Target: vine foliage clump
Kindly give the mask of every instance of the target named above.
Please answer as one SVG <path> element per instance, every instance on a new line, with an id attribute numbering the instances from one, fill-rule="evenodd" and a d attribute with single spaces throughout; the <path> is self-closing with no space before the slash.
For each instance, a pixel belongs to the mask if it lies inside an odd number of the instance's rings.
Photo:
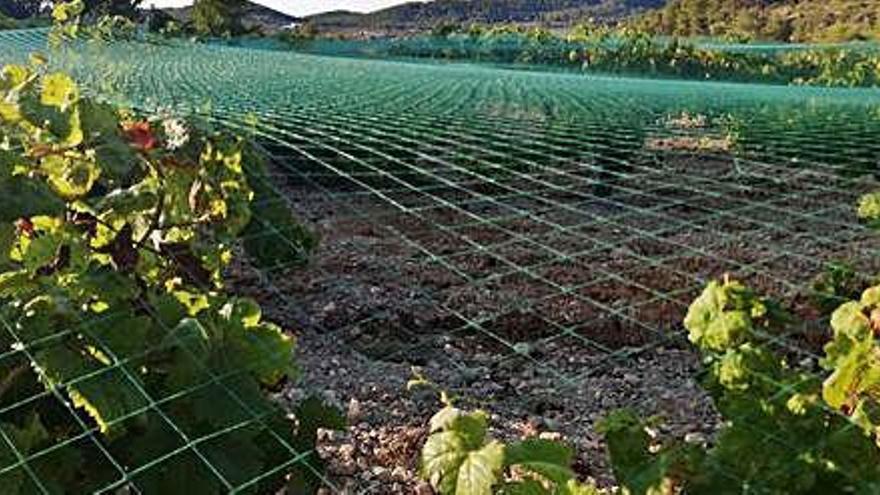
<path id="1" fill-rule="evenodd" d="M 648 424 L 629 411 L 613 413 L 603 424 L 617 480 L 632 493 L 739 493 L 746 485 L 765 493 L 871 493 L 880 487 L 880 464 L 878 399 L 880 390 L 880 348 L 875 339 L 880 312 L 880 286 L 864 290 L 860 300 L 844 303 L 831 317 L 832 337 L 826 346 L 821 366 L 828 374 L 824 379 L 800 365 L 789 364 L 784 352 L 773 348 L 789 321 L 774 309 L 775 305 L 757 295 L 735 280 L 712 281 L 690 308 L 685 322 L 690 338 L 702 354 L 707 369 L 702 381 L 725 422 L 710 446 L 695 444 L 676 439 L 658 441 L 644 433 Z"/>
<path id="2" fill-rule="evenodd" d="M 479 410 L 468 412 L 456 408 L 451 400 L 444 393 L 442 397 L 445 407 L 430 420 L 430 434 L 422 451 L 421 460 L 421 474 L 443 495 L 488 495 L 495 493 L 506 495 L 598 495 L 594 485 L 579 483 L 570 467 L 573 461 L 574 452 L 571 448 L 559 442 L 537 438 L 532 438 L 509 444 L 505 444 L 489 436 L 488 414 Z"/>
<path id="3" fill-rule="evenodd" d="M 228 295 L 223 280 L 244 231 L 259 238 L 256 216 L 269 203 L 274 217 L 304 237 L 288 241 L 298 246 L 313 245 L 313 239 L 276 203 L 266 201 L 265 170 L 248 143 L 241 138 L 197 129 L 179 120 L 160 122 L 89 99 L 67 74 L 49 72 L 44 58 L 34 55 L 29 65 L 7 65 L 0 76 L 0 397 L 0 483 L 3 493 L 83 493 L 134 486 L 144 493 L 176 493 L 185 479 L 188 492 L 212 494 L 232 490 L 266 494 L 286 484 L 299 494 L 315 490 L 321 467 L 313 448 L 318 427 L 342 427 L 339 416 L 316 401 L 306 401 L 291 415 L 266 394 L 296 376 L 293 337 L 265 319 L 255 301 Z M 256 265 L 267 256 L 259 251 L 265 243 L 250 241 Z M 274 245 L 268 263 L 289 262 Z M 301 256 L 298 250 L 290 249 L 287 259 Z"/>

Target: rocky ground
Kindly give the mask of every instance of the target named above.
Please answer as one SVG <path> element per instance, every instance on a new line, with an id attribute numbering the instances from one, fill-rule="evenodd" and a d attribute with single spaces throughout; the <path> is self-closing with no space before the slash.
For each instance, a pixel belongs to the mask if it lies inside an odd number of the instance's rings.
<path id="1" fill-rule="evenodd" d="M 300 339 L 297 360 L 303 371 L 302 379 L 283 392 L 284 397 L 294 401 L 315 392 L 346 412 L 351 426 L 346 432 L 324 432 L 319 449 L 329 464 L 330 492 L 428 494 L 432 489 L 417 477 L 417 463 L 428 420 L 441 406 L 433 391 L 406 388 L 415 370 L 458 397 L 461 407 L 486 409 L 491 415 L 495 435 L 503 440 L 538 435 L 562 439 L 577 448 L 576 473 L 608 487 L 612 482 L 603 443 L 593 426 L 612 409 L 626 407 L 665 418 L 659 434 L 689 435 L 694 440 L 709 439 L 719 423 L 710 401 L 695 380 L 699 362 L 686 344 L 680 324 L 688 303 L 699 291 L 698 277 L 713 277 L 732 270 L 764 291 L 797 302 L 805 298 L 785 284 L 786 276 L 808 281 L 821 267 L 821 259 L 850 254 L 837 245 L 858 253 L 863 238 L 844 244 L 801 223 L 795 231 L 768 228 L 682 206 L 671 197 L 669 218 L 703 229 L 659 229 L 639 216 L 617 215 L 606 205 L 595 204 L 595 213 L 612 221 L 584 226 L 560 212 L 533 207 L 534 216 L 499 220 L 497 211 L 477 210 L 477 217 L 493 220 L 474 227 L 459 220 L 456 209 L 403 210 L 353 190 L 334 191 L 286 173 L 275 178 L 300 216 L 323 236 L 321 245 L 306 267 L 260 274 L 244 265 L 237 268 L 237 290 L 257 297 L 266 308 L 267 316 L 292 328 Z M 758 189 L 751 196 L 762 205 L 796 208 L 817 198 L 798 197 L 798 186 L 809 192 L 806 180 L 788 184 L 793 203 L 780 206 Z M 669 173 L 685 171 L 692 181 L 694 162 L 683 160 L 671 164 Z M 732 165 L 726 162 L 713 165 L 728 174 Z M 750 211 L 753 220 L 773 211 Z M 644 200 L 630 195 L 619 200 L 637 203 Z M 720 174 L 703 163 L 707 177 Z M 804 317 L 811 317 L 808 305 L 802 304 Z M 682 189 L 651 194 L 680 194 Z M 817 230 L 825 219 L 816 215 Z M 722 239 L 715 232 L 733 232 Z"/>

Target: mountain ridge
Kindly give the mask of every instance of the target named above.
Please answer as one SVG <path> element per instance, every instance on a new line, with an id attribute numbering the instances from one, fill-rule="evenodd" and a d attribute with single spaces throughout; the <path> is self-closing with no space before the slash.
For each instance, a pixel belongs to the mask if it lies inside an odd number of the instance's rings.
<path id="1" fill-rule="evenodd" d="M 305 21 L 310 23 L 320 30 L 348 30 L 357 29 L 381 31 L 386 30 L 424 30 L 443 23 L 481 23 L 485 24 L 508 23 L 544 23 L 563 22 L 593 17 L 602 20 L 617 20 L 642 11 L 663 6 L 667 0 L 436 0 L 427 2 L 409 2 L 368 13 L 361 13 L 339 10 L 305 17 Z"/>

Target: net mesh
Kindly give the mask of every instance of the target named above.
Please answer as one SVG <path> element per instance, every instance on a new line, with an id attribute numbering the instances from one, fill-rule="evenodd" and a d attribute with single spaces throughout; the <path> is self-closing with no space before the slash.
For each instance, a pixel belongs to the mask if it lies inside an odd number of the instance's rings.
<path id="1" fill-rule="evenodd" d="M 687 307 L 708 279 L 729 273 L 769 295 L 793 304 L 798 315 L 819 329 L 827 325 L 806 304 L 804 289 L 829 261 L 847 259 L 863 273 L 876 273 L 875 240 L 852 212 L 858 196 L 875 188 L 880 151 L 880 94 L 875 90 L 841 90 L 635 79 L 506 70 L 463 64 L 422 64 L 313 56 L 284 52 L 171 42 L 164 44 L 117 43 L 97 49 L 86 46 L 52 63 L 73 73 L 94 93 L 145 109 L 200 113 L 231 130 L 254 133 L 274 161 L 270 183 L 303 217 L 325 225 L 325 246 L 309 267 L 278 266 L 258 273 L 260 285 L 309 332 L 332 336 L 371 359 L 467 371 L 477 365 L 499 370 L 530 368 L 535 375 L 553 377 L 553 390 L 522 387 L 497 393 L 535 398 L 590 392 L 591 380 L 620 364 L 650 368 L 657 350 L 685 348 L 680 322 Z M 112 369 L 122 387 L 133 387 L 143 412 L 164 425 L 178 447 L 146 454 L 139 465 L 126 464 L 57 389 L 31 395 L 0 411 L 0 419 L 42 401 L 59 401 L 69 413 L 72 433 L 64 443 L 26 455 L 2 429 L 0 435 L 16 458 L 0 474 L 23 472 L 37 493 L 53 493 L 40 476 L 67 447 L 89 442 L 103 454 L 99 461 L 117 476 L 95 492 L 138 491 L 138 479 L 186 456 L 232 493 L 248 491 L 262 479 L 306 460 L 228 385 L 235 377 L 223 376 L 170 397 L 153 397 L 137 385 L 123 361 Z M 256 426 L 286 447 L 290 458 L 258 478 L 238 478 L 234 467 L 201 448 L 241 429 Z M 182 397 L 216 387 L 226 390 L 225 427 L 206 434 L 183 429 L 165 406 Z M 337 321 L 317 317 L 329 292 L 319 288 L 333 280 L 337 294 L 355 298 L 364 282 L 399 297 L 400 307 L 365 306 Z M 38 31 L 0 32 L 1 62 L 17 61 L 45 47 L 45 33 Z M 0 354 L 0 361 L 28 363 L 32 350 L 45 348 L 76 327 L 35 343 L 4 321 L 3 328 L 18 345 Z M 802 359 L 818 359 L 820 350 L 800 336 L 774 338 L 779 350 Z M 341 490 L 325 476 L 328 490 Z"/>

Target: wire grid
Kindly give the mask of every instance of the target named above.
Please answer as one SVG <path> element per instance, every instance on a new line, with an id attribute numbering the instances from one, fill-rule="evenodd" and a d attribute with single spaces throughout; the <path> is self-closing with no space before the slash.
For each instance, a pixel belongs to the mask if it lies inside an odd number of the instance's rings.
<path id="1" fill-rule="evenodd" d="M 768 294 L 793 303 L 811 327 L 825 325 L 803 304 L 804 287 L 831 259 L 850 259 L 867 273 L 878 268 L 867 254 L 877 243 L 853 215 L 856 198 L 876 185 L 873 179 L 853 179 L 851 171 L 877 170 L 880 153 L 880 94 L 870 90 L 834 90 L 629 79 L 511 71 L 468 65 L 423 65 L 308 56 L 290 53 L 174 43 L 165 46 L 120 44 L 57 61 L 97 91 L 141 107 L 201 112 L 230 129 L 254 133 L 276 160 L 270 185 L 307 215 L 316 211 L 309 203 L 329 205 L 335 225 L 379 231 L 390 242 L 377 256 L 405 262 L 387 265 L 375 278 L 377 284 L 401 284 L 440 318 L 394 323 L 386 310 L 356 316 L 332 328 L 309 317 L 313 296 L 291 283 L 303 274 L 283 265 L 261 272 L 273 296 L 310 330 L 336 334 L 351 347 L 378 359 L 420 364 L 427 356 L 464 370 L 477 354 L 489 354 L 495 363 L 518 361 L 557 378 L 560 388 L 576 390 L 586 378 L 657 347 L 682 345 L 680 323 L 687 306 L 708 280 L 727 272 Z M 260 480 L 233 480 L 198 447 L 221 435 L 263 421 L 243 401 L 230 397 L 242 420 L 205 437 L 190 438 L 162 408 L 177 397 L 156 398 L 143 391 L 144 411 L 159 416 L 180 439 L 180 447 L 137 467 L 122 465 L 97 432 L 54 389 L 14 406 L 42 400 L 62 401 L 81 432 L 67 442 L 92 442 L 120 475 L 99 492 L 137 486 L 137 474 L 184 456 L 195 456 L 230 492 L 250 487 Z M 42 32 L 3 32 L 0 42 L 14 60 L 44 45 Z M 19 461 L 0 472 L 23 469 L 41 493 L 49 493 L 34 466 L 61 447 L 24 455 L 3 435 Z M 801 358 L 819 355 L 800 335 L 771 336 L 781 352 Z M 18 347 L 0 358 L 30 360 L 29 350 L 46 342 L 29 342 L 4 321 Z M 745 134 L 732 143 L 722 122 L 735 118 L 747 123 Z M 340 276 L 331 266 L 308 267 L 308 276 L 320 280 Z M 710 117 L 697 127 L 675 124 L 684 112 Z M 262 476 L 286 469 L 307 455 L 289 448 L 291 459 Z M 565 359 L 572 352 L 590 355 L 589 365 Z M 442 351 L 451 342 L 464 351 L 454 357 Z M 131 381 L 124 362 L 112 369 Z M 708 139 L 725 144 L 695 150 Z"/>

